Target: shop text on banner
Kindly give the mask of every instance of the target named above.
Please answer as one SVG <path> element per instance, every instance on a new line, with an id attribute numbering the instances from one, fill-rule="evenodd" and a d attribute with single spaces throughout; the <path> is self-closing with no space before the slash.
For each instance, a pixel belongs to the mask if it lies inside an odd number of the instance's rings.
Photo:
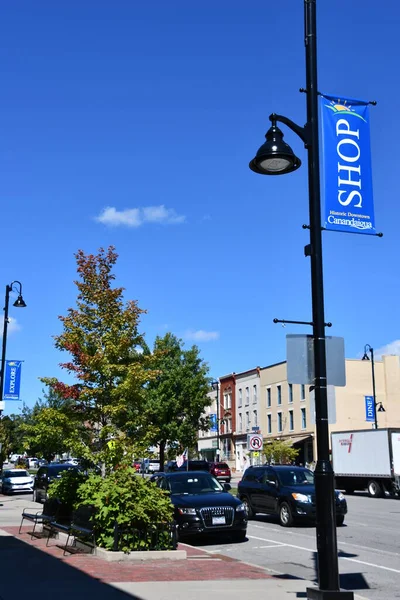
<path id="1" fill-rule="evenodd" d="M 22 365 L 22 361 L 11 360 L 7 360 L 5 364 L 5 373 L 4 384 L 3 399 L 8 400 L 19 400 L 20 398 L 21 369 Z"/>
<path id="2" fill-rule="evenodd" d="M 367 102 L 345 98 L 320 95 L 319 99 L 321 115 L 321 148 L 323 179 L 324 213 L 324 221 L 323 225 L 326 229 L 353 233 L 376 234 L 374 214 L 372 183 L 370 139 L 369 107 Z"/>

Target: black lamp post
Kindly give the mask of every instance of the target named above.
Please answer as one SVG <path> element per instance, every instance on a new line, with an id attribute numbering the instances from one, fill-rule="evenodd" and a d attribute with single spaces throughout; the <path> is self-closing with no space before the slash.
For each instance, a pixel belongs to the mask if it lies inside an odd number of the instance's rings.
<path id="1" fill-rule="evenodd" d="M 212 389 L 217 392 L 216 393 L 217 395 L 216 406 L 217 414 L 216 412 L 217 439 L 216 461 L 217 460 L 219 460 L 220 453 L 219 442 L 219 382 L 218 380 L 211 382 Z"/>
<path id="2" fill-rule="evenodd" d="M 383 406 L 382 402 L 376 403 L 376 395 L 375 374 L 374 351 L 372 347 L 367 343 L 364 348 L 364 355 L 362 360 L 370 360 L 370 359 L 367 353 L 369 351 L 371 356 L 372 378 L 373 399 L 374 407 L 375 429 L 378 429 L 377 412 L 385 412 L 385 408 Z M 377 405 L 379 407 L 377 410 Z"/>
<path id="3" fill-rule="evenodd" d="M 15 281 L 10 284 L 11 285 L 6 285 L 4 313 L 3 336 L 2 341 L 2 355 L 1 360 L 0 383 L 0 391 L 1 399 L 3 401 L 5 368 L 6 354 L 7 334 L 9 318 L 8 319 L 9 303 L 9 299 L 10 293 L 14 290 L 14 286 L 18 286 L 16 290 L 18 294 L 17 300 L 13 303 L 13 307 L 22 308 L 26 307 L 26 304 L 22 296 L 22 285 L 19 281 Z"/>
<path id="4" fill-rule="evenodd" d="M 288 173 L 300 167 L 301 163 L 292 150 L 283 140 L 283 133 L 277 126 L 277 122 L 285 124 L 300 137 L 308 151 L 309 218 L 310 244 L 305 247 L 305 255 L 311 258 L 312 315 L 314 365 L 315 379 L 314 383 L 315 395 L 317 446 L 317 462 L 315 472 L 316 506 L 316 525 L 318 560 L 318 579 L 319 589 L 307 588 L 308 599 L 338 599 L 345 600 L 355 598 L 352 592 L 340 591 L 337 546 L 334 485 L 334 474 L 329 455 L 329 438 L 327 396 L 325 330 L 322 247 L 320 187 L 318 121 L 317 51 L 316 30 L 316 0 L 304 0 L 306 67 L 306 91 L 307 105 L 307 122 L 303 128 L 286 117 L 275 114 L 270 115 L 271 127 L 266 135 L 266 141 L 260 148 L 249 166 L 256 173 L 267 175 L 275 175 Z"/>

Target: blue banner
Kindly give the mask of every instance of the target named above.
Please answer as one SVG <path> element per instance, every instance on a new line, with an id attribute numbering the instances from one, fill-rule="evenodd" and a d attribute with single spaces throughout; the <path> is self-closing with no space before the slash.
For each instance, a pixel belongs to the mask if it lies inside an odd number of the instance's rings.
<path id="1" fill-rule="evenodd" d="M 21 372 L 22 361 L 17 361 L 7 360 L 5 366 L 5 376 L 4 381 L 3 400 L 20 400 L 20 394 Z"/>
<path id="2" fill-rule="evenodd" d="M 365 405 L 366 419 L 364 419 L 368 422 L 375 422 L 375 405 L 373 396 L 365 396 Z"/>
<path id="3" fill-rule="evenodd" d="M 217 415 L 215 414 L 211 414 L 209 415 L 210 419 L 210 424 L 211 422 L 210 430 L 208 430 L 212 432 L 216 432 L 218 431 L 217 420 Z"/>
<path id="4" fill-rule="evenodd" d="M 322 134 L 321 147 L 323 182 L 324 210 L 324 227 L 329 230 L 355 233 L 376 234 L 373 202 L 371 160 L 369 110 L 368 103 L 362 101 L 321 95 L 319 98 L 321 114 L 321 130 Z"/>

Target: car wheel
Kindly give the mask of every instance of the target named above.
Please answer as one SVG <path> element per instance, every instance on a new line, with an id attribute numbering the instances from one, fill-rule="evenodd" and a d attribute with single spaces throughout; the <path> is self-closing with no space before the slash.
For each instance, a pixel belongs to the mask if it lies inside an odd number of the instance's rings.
<path id="1" fill-rule="evenodd" d="M 371 497 L 375 497 L 377 498 L 382 496 L 382 488 L 380 484 L 376 481 L 372 480 L 368 482 L 368 492 Z"/>
<path id="2" fill-rule="evenodd" d="M 253 510 L 247 497 L 243 497 L 245 498 L 241 498 L 242 502 L 245 506 L 246 511 L 247 513 L 247 517 L 249 520 L 254 518 L 255 515 L 254 510 Z"/>
<path id="3" fill-rule="evenodd" d="M 338 527 L 343 525 L 344 523 L 345 518 L 344 515 L 338 515 L 336 518 L 336 524 Z"/>
<path id="4" fill-rule="evenodd" d="M 285 527 L 290 527 L 293 523 L 293 516 L 292 511 L 288 503 L 284 502 L 280 505 L 279 512 L 279 520 L 281 525 Z"/>

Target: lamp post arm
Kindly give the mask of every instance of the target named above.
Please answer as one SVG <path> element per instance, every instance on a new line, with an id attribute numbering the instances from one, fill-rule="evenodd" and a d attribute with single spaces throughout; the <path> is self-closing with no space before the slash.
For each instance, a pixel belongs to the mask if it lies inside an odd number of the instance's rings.
<path id="1" fill-rule="evenodd" d="M 269 117 L 272 124 L 277 123 L 275 122 L 280 122 L 284 124 L 290 128 L 303 142 L 307 149 L 311 142 L 309 133 L 309 129 L 307 124 L 303 127 L 299 126 L 290 119 L 284 116 L 276 114 L 277 113 L 272 113 Z"/>

